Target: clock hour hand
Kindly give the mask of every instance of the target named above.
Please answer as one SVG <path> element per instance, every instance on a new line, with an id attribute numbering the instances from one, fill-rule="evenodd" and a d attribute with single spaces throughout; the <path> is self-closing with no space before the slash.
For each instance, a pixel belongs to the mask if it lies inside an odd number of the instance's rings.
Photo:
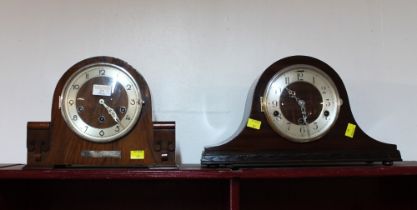
<path id="1" fill-rule="evenodd" d="M 120 125 L 121 125 L 121 122 L 119 118 L 114 110 L 115 109 L 113 109 L 106 104 L 105 103 L 104 99 L 100 99 L 99 102 L 99 104 L 103 105 L 106 109 L 110 116 L 112 117 L 114 121 Z"/>
<path id="2" fill-rule="evenodd" d="M 296 92 L 288 88 L 285 88 L 287 91 L 290 97 L 296 99 L 297 103 L 299 99 L 296 97 Z"/>

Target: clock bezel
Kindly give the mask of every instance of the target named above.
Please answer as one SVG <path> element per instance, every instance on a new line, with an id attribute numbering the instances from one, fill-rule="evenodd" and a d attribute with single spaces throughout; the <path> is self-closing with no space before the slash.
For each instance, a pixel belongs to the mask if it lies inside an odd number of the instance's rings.
<path id="1" fill-rule="evenodd" d="M 60 108 L 63 119 L 67 123 L 69 128 L 76 134 L 85 140 L 90 141 L 96 143 L 106 143 L 118 140 L 130 132 L 134 128 L 140 117 L 142 110 L 142 104 L 144 103 L 141 90 L 135 79 L 126 69 L 121 66 L 110 63 L 104 62 L 98 62 L 83 66 L 70 75 L 68 79 L 64 85 L 60 97 Z M 78 78 L 80 74 L 82 74 L 87 71 L 94 71 L 94 68 L 99 68 L 101 67 L 106 68 L 111 68 L 115 70 L 123 73 L 129 80 L 133 84 L 132 88 L 137 94 L 138 102 L 138 106 L 135 111 L 131 121 L 128 123 L 127 127 L 124 128 L 119 132 L 113 135 L 102 137 L 96 137 L 84 132 L 80 131 L 71 119 L 69 119 L 69 110 L 68 110 L 65 102 L 68 95 L 68 88 L 73 84 L 74 80 Z M 107 130 L 112 127 L 103 128 L 103 129 L 93 127 L 87 122 L 82 121 L 87 125 L 88 125 L 95 130 Z M 88 79 L 82 84 L 80 88 L 86 83 L 91 80 L 101 76 L 96 76 Z M 113 78 L 113 76 L 104 76 L 102 77 Z M 126 90 L 123 84 L 122 87 Z M 126 109 L 129 110 L 129 108 Z"/>
<path id="2" fill-rule="evenodd" d="M 273 130 L 286 139 L 293 142 L 298 143 L 305 143 L 315 141 L 321 138 L 328 133 L 335 124 L 339 116 L 340 107 L 343 103 L 343 101 L 340 97 L 337 87 L 331 77 L 322 70 L 312 65 L 304 64 L 293 64 L 295 65 L 290 65 L 277 72 L 271 77 L 266 86 L 261 100 L 262 104 L 261 108 L 269 125 Z M 270 109 L 268 103 L 269 92 L 270 92 L 273 84 L 283 76 L 287 76 L 288 72 L 298 71 L 305 70 L 313 72 L 313 74 L 319 75 L 323 80 L 321 84 L 323 84 L 331 88 L 332 103 L 334 104 L 333 111 L 335 108 L 334 116 L 330 119 L 330 123 L 326 123 L 324 127 L 320 129 L 317 133 L 310 137 L 298 137 L 286 132 L 278 125 L 274 121 L 273 117 L 273 113 L 268 112 Z M 307 80 L 294 80 L 285 85 L 284 87 L 287 87 L 294 83 L 299 82 L 305 82 L 315 87 L 318 91 L 323 100 L 323 94 L 316 85 Z M 319 116 L 322 116 L 325 109 L 323 107 L 318 117 L 314 121 L 308 124 L 308 126 L 313 123 L 317 121 Z M 279 96 L 278 103 L 279 105 L 281 102 L 281 98 L 283 90 Z M 282 116 L 286 121 L 291 122 L 284 116 L 286 115 L 282 114 Z M 280 113 L 283 113 L 280 105 L 278 109 Z M 301 126 L 292 123 L 292 125 L 299 127 Z"/>

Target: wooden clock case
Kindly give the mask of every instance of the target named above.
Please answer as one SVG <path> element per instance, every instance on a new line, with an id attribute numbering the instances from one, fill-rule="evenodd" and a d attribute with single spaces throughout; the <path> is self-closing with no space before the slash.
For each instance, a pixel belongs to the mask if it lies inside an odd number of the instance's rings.
<path id="1" fill-rule="evenodd" d="M 150 91 L 145 79 L 131 66 L 127 63 L 117 58 L 100 56 L 102 57 L 95 57 L 84 60 L 74 65 L 62 76 L 57 85 L 53 97 L 51 117 L 51 122 L 28 122 L 27 127 L 27 168 L 62 167 L 146 167 L 175 166 L 175 122 L 152 122 L 152 107 Z M 124 68 L 136 81 L 142 93 L 142 97 L 145 102 L 142 107 L 140 116 L 133 129 L 123 137 L 114 141 L 106 143 L 98 143 L 85 140 L 74 133 L 68 126 L 64 120 L 60 110 L 60 98 L 64 85 L 71 75 L 79 69 L 85 66 L 94 63 L 109 63 Z M 120 152 L 120 157 L 88 157 L 80 155 L 84 151 L 116 151 Z M 142 153 L 142 157 L 131 157 L 138 155 L 134 152 Z"/>
<path id="2" fill-rule="evenodd" d="M 203 152 L 201 160 L 202 167 L 246 167 L 269 166 L 302 165 L 323 165 L 370 163 L 380 161 L 386 165 L 390 165 L 395 161 L 401 161 L 400 153 L 397 149 L 396 145 L 384 143 L 375 140 L 364 133 L 364 131 L 357 126 L 353 138 L 350 138 L 345 135 L 346 130 L 349 123 L 357 125 L 350 109 L 348 97 L 345 87 L 341 79 L 338 75 L 329 65 L 315 58 L 304 56 L 292 56 L 279 60 L 266 69 L 258 80 L 254 89 L 249 95 L 248 99 L 252 101 L 246 104 L 251 107 L 246 107 L 248 115 L 244 117 L 242 125 L 236 134 L 230 140 L 223 144 L 218 146 L 206 147 Z M 278 134 L 270 127 L 264 114 L 261 110 L 261 106 L 260 97 L 262 97 L 268 82 L 276 73 L 285 68 L 297 64 L 302 64 L 311 65 L 322 70 L 329 75 L 336 85 L 339 92 L 340 97 L 343 101 L 338 118 L 329 132 L 318 140 L 306 143 L 298 143 L 287 140 Z M 248 118 L 254 119 L 261 122 L 261 127 L 259 130 L 251 128 L 245 126 Z"/>

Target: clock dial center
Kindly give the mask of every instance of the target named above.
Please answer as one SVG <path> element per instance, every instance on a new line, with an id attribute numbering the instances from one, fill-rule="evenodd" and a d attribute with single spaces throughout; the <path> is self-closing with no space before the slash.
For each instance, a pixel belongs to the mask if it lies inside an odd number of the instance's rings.
<path id="1" fill-rule="evenodd" d="M 317 119 L 321 112 L 323 107 L 322 102 L 322 98 L 320 92 L 312 85 L 306 82 L 300 82 L 302 81 L 289 84 L 285 89 L 281 95 L 279 99 L 279 105 L 283 115 L 287 120 L 294 124 L 300 125 L 304 124 L 308 124 L 312 123 L 316 119 Z"/>
<path id="2" fill-rule="evenodd" d="M 112 114 L 109 113 L 108 108 L 111 108 L 115 114 L 119 119 L 123 119 L 127 111 L 121 112 L 121 107 L 128 107 L 128 96 L 125 89 L 121 84 L 117 82 L 113 82 L 113 79 L 108 77 L 98 77 L 91 79 L 81 86 L 79 91 L 78 91 L 76 103 L 77 107 L 83 107 L 83 111 L 78 113 L 81 119 L 86 122 L 90 125 L 97 128 L 106 128 L 111 127 L 118 124 L 113 118 Z M 111 84 L 114 84 L 114 88 L 112 88 L 112 92 L 110 96 L 94 95 L 93 90 L 94 85 L 100 85 L 107 86 Z M 103 106 L 102 103 L 106 105 L 107 106 Z"/>

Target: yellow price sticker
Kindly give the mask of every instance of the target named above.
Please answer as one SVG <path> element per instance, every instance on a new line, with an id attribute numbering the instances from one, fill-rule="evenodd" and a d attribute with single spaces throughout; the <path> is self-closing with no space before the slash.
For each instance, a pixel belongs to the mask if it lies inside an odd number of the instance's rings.
<path id="1" fill-rule="evenodd" d="M 130 153 L 130 159 L 132 159 L 141 160 L 145 158 L 145 154 L 144 150 L 131 150 Z"/>
<path id="2" fill-rule="evenodd" d="M 261 125 L 261 121 L 256 120 L 254 119 L 248 118 L 247 125 L 247 127 L 252 128 L 258 130 L 260 129 Z"/>
<path id="3" fill-rule="evenodd" d="M 353 138 L 355 133 L 356 125 L 354 124 L 348 123 L 347 128 L 345 132 L 345 136 L 350 137 L 348 138 Z"/>

